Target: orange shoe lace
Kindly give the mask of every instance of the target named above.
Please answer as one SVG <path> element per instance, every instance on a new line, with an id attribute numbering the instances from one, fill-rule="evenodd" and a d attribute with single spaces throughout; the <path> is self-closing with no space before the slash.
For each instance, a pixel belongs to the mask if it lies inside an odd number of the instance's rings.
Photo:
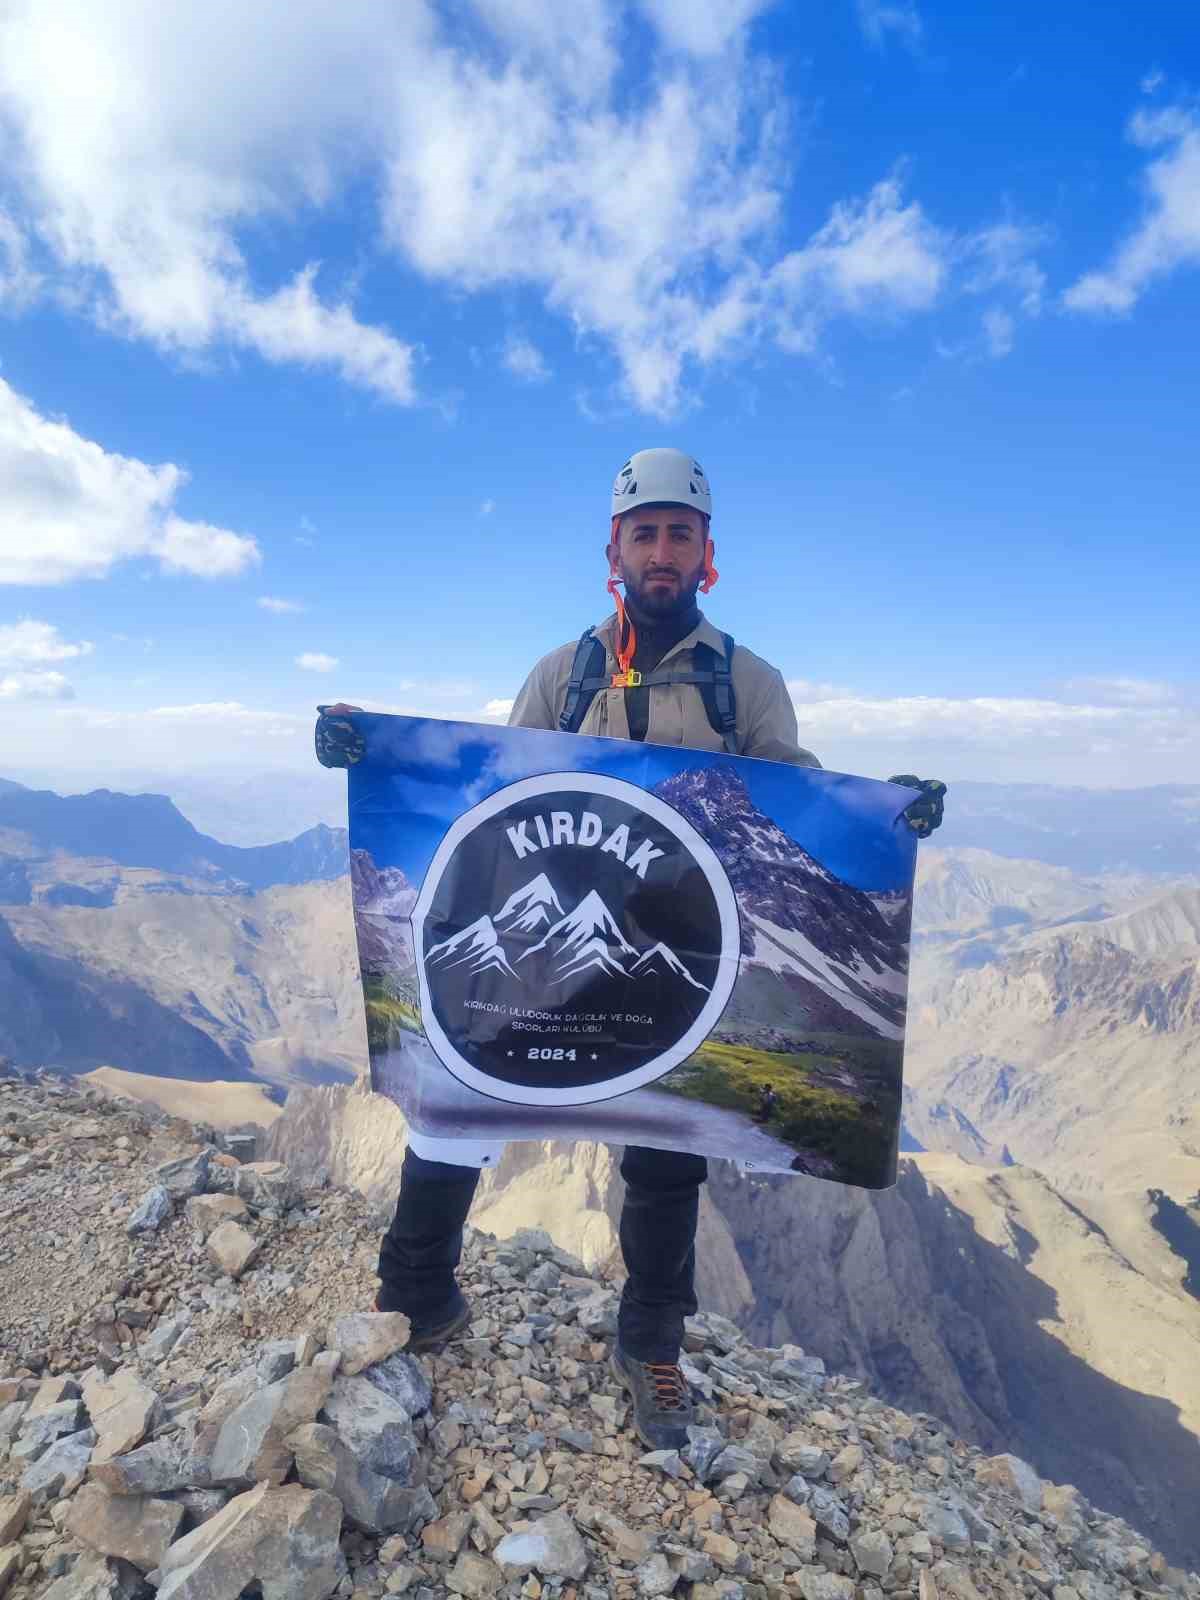
<path id="1" fill-rule="evenodd" d="M 649 1375 L 654 1388 L 656 1402 L 660 1410 L 667 1411 L 687 1409 L 688 1386 L 680 1367 L 675 1364 L 653 1363 L 641 1363 Z"/>

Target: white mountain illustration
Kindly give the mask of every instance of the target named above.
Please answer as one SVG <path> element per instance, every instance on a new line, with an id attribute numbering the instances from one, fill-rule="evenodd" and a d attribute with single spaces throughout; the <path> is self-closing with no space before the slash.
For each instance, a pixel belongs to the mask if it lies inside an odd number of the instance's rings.
<path id="1" fill-rule="evenodd" d="M 516 975 L 501 944 L 492 919 L 486 914 L 454 936 L 432 947 L 425 957 L 426 968 L 437 966 L 452 967 L 467 965 L 472 973 L 496 969 L 512 976 Z"/>
<path id="2" fill-rule="evenodd" d="M 642 954 L 621 933 L 620 926 L 597 891 L 589 891 L 573 910 L 563 915 L 560 898 L 544 872 L 510 895 L 494 918 L 485 914 L 451 938 L 432 947 L 424 958 L 427 969 L 465 967 L 471 974 L 496 970 L 519 979 L 501 941 L 502 935 L 535 933 L 545 926 L 541 940 L 517 958 L 517 966 L 542 952 L 550 958 L 550 981 L 563 982 L 583 972 L 596 971 L 612 977 L 672 976 L 705 993 L 709 991 L 691 975 L 684 963 L 661 940 Z M 559 913 L 552 922 L 551 911 Z"/>
<path id="3" fill-rule="evenodd" d="M 669 947 L 660 941 L 640 956 L 628 969 L 629 975 L 636 978 L 651 975 L 670 975 L 680 977 L 697 989 L 707 993 L 707 987 L 696 980 L 684 964 Z"/>
<path id="4" fill-rule="evenodd" d="M 493 920 L 506 933 L 533 933 L 553 922 L 551 912 L 562 918 L 563 908 L 556 892 L 546 875 L 542 873 L 509 896 Z"/>

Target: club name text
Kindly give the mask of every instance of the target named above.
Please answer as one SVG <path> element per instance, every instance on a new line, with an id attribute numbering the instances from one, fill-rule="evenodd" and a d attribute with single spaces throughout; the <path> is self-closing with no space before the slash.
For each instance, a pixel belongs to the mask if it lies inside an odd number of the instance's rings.
<path id="1" fill-rule="evenodd" d="M 643 838 L 631 851 L 630 827 L 622 823 L 606 834 L 600 816 L 585 810 L 577 820 L 567 811 L 551 811 L 548 816 L 538 815 L 506 829 L 507 837 L 519 860 L 542 849 L 566 845 L 600 849 L 613 855 L 644 880 L 649 863 L 666 853 Z"/>

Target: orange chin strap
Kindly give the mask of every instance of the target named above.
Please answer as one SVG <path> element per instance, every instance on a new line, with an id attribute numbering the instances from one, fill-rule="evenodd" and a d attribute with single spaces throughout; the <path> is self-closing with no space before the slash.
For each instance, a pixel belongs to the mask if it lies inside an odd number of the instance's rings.
<path id="1" fill-rule="evenodd" d="M 616 657 L 621 671 L 613 677 L 613 687 L 624 687 L 628 681 L 636 651 L 636 632 L 617 587 L 625 581 L 613 569 L 605 587 L 614 600 L 618 620 Z M 704 575 L 699 585 L 700 592 L 707 594 L 719 580 L 719 574 L 714 564 L 715 546 L 709 536 L 705 542 Z M 610 543 L 615 546 L 618 542 L 621 516 L 613 516 Z"/>

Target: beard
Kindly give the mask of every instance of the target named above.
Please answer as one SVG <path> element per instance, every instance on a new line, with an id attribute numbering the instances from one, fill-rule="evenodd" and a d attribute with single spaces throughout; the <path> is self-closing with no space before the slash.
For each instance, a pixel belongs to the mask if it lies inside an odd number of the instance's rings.
<path id="1" fill-rule="evenodd" d="M 696 599 L 703 573 L 699 571 L 690 579 L 681 579 L 678 587 L 666 590 L 654 589 L 641 580 L 636 583 L 627 576 L 625 580 L 626 597 L 635 615 L 639 614 L 648 621 L 663 622 L 684 616 L 696 609 Z"/>

